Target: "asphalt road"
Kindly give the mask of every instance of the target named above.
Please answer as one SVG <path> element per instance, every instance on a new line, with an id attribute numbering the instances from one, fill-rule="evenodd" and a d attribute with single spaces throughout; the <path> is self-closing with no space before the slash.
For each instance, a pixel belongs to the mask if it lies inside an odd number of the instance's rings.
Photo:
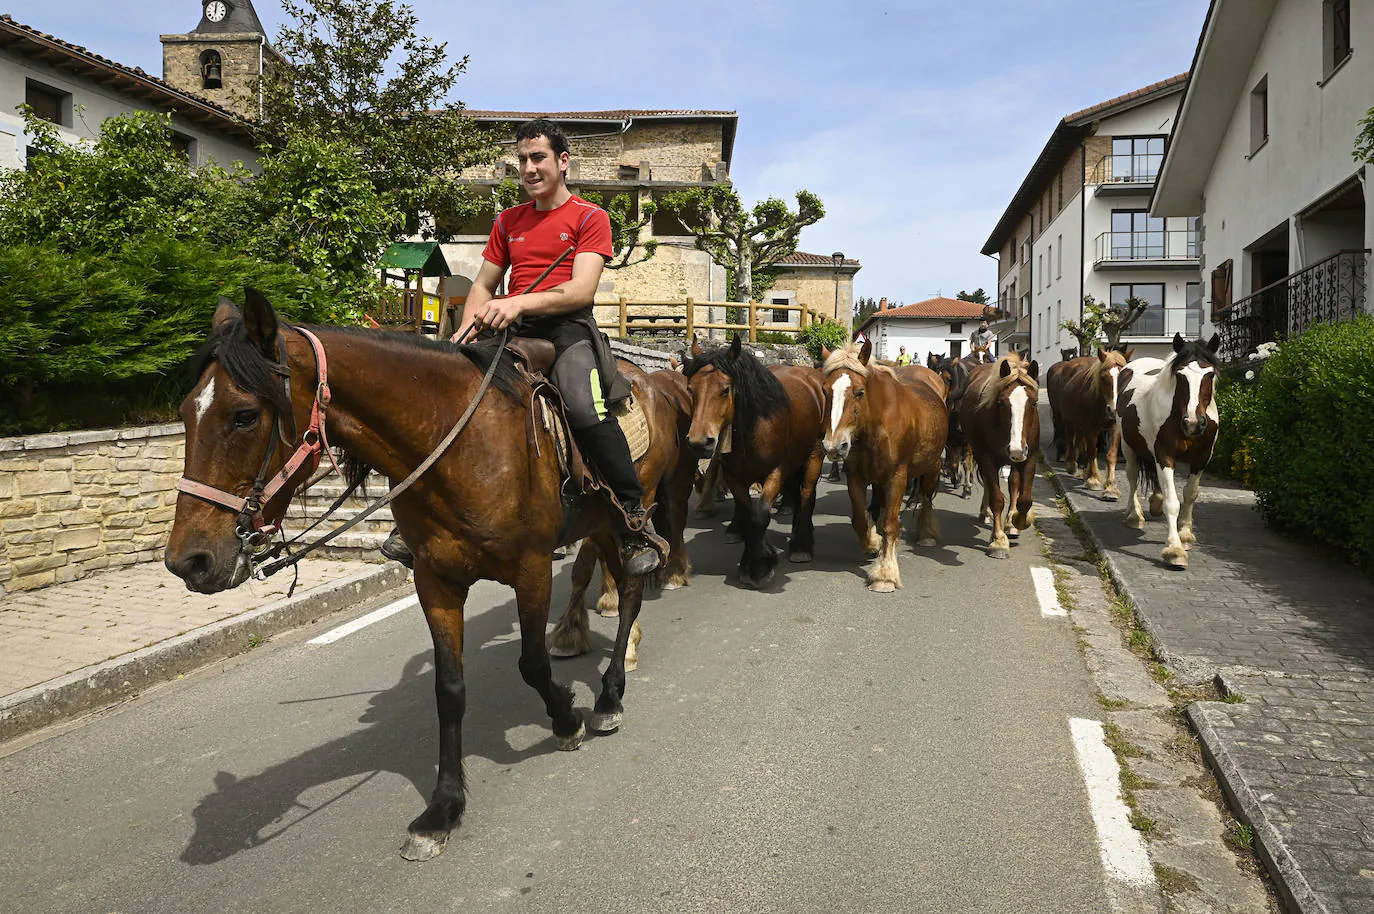
<path id="1" fill-rule="evenodd" d="M 936 502 L 944 546 L 899 552 L 905 588 L 893 595 L 868 594 L 843 488 L 822 483 L 815 564 L 787 566 L 774 593 L 746 591 L 733 583 L 738 547 L 719 542 L 724 519 L 693 519 L 694 584 L 645 602 L 640 671 L 629 676 L 624 729 L 569 753 L 556 752 L 538 697 L 518 678 L 513 594 L 491 583 L 474 588 L 469 605 L 465 742 L 470 792 L 467 817 L 441 858 L 426 864 L 405 863 L 396 852 L 433 786 L 437 745 L 428 633 L 414 608 L 326 646 L 304 642 L 345 620 L 338 617 L 183 679 L 0 760 L 0 909 L 29 912 L 497 911 L 1088 912 L 1108 910 L 1105 881 L 1068 721 L 1099 712 L 1066 619 L 1041 617 L 1028 568 L 1045 563 L 1034 532 L 1024 534 L 1007 562 L 985 557 L 988 531 L 974 523 L 977 504 L 942 491 Z M 615 621 L 592 616 L 598 655 L 558 662 L 555 669 L 589 709 Z M 555 584 L 556 613 L 565 601 L 571 563 L 563 561 Z"/>

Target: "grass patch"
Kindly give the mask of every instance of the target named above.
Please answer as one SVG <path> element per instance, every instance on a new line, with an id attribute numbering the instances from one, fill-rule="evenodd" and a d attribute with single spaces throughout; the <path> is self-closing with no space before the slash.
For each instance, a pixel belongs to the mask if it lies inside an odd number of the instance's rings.
<path id="1" fill-rule="evenodd" d="M 267 640 L 265 636 L 254 634 L 250 634 L 248 638 L 248 646 L 250 650 L 261 645 Z"/>
<path id="2" fill-rule="evenodd" d="M 1241 703 L 1246 701 L 1246 696 L 1239 692 L 1229 691 L 1223 694 L 1221 701 L 1227 703 Z"/>
<path id="3" fill-rule="evenodd" d="M 1135 809 L 1129 816 L 1128 820 L 1132 827 L 1141 832 L 1147 835 L 1152 835 L 1156 833 L 1158 829 L 1158 824 L 1156 820 Z"/>
<path id="4" fill-rule="evenodd" d="M 1126 700 L 1110 698 L 1100 693 L 1096 696 L 1098 702 L 1103 709 L 1109 711 L 1113 711 L 1122 710 L 1130 706 L 1130 702 Z"/>
<path id="5" fill-rule="evenodd" d="M 1224 840 L 1234 848 L 1248 852 L 1254 851 L 1254 833 L 1250 825 L 1236 821 L 1231 821 L 1223 835 Z"/>
<path id="6" fill-rule="evenodd" d="M 1138 757 L 1146 757 L 1147 753 L 1128 739 L 1117 724 L 1108 722 L 1104 724 L 1105 743 L 1117 754 L 1118 759 Z"/>
<path id="7" fill-rule="evenodd" d="M 1154 868 L 1157 881 L 1165 895 L 1175 895 L 1187 892 L 1196 892 L 1200 887 L 1198 882 L 1191 875 L 1163 864 L 1155 864 Z"/>

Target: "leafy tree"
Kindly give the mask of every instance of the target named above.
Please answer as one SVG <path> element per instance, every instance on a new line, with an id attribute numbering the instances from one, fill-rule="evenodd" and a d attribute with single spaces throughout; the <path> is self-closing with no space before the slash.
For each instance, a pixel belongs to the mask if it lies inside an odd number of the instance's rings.
<path id="1" fill-rule="evenodd" d="M 863 324 L 870 317 L 877 312 L 878 306 L 877 300 L 871 297 L 861 298 L 856 299 L 854 311 L 853 326 L 857 328 Z"/>
<path id="2" fill-rule="evenodd" d="M 323 142 L 342 142 L 355 149 L 364 174 L 389 205 L 417 224 L 421 213 L 442 213 L 464 218 L 481 214 L 488 202 L 456 180 L 461 168 L 491 162 L 498 156 L 494 139 L 447 98 L 466 68 L 468 57 L 449 64 L 445 45 L 416 34 L 418 19 L 410 5 L 386 0 L 283 0 L 282 7 L 294 23 L 281 26 L 275 44 L 287 63 L 268 72 L 251 87 L 255 95 L 261 89 L 263 117 L 259 127 L 265 142 L 281 145 L 302 134 Z"/>
<path id="3" fill-rule="evenodd" d="M 640 240 L 641 230 L 649 226 L 657 209 L 657 204 L 651 200 L 641 201 L 638 216 L 635 215 L 635 198 L 629 193 L 615 194 L 608 203 L 604 203 L 602 195 L 596 192 L 582 194 L 584 199 L 606 209 L 610 218 L 613 246 L 613 255 L 606 265 L 607 270 L 617 270 L 650 260 L 656 253 L 658 242 L 652 239 Z M 633 259 L 637 250 L 642 253 L 638 259 Z"/>
<path id="4" fill-rule="evenodd" d="M 990 303 L 989 297 L 983 288 L 979 287 L 975 291 L 971 292 L 960 290 L 956 297 L 957 299 L 985 305 Z"/>
<path id="5" fill-rule="evenodd" d="M 794 213 L 781 199 L 769 198 L 746 210 L 734 190 L 724 183 L 708 188 L 695 188 L 666 195 L 661 204 L 679 219 L 695 237 L 697 248 L 707 252 L 713 261 L 726 267 L 731 300 L 752 301 L 763 295 L 776 279 L 776 271 L 772 269 L 781 259 L 796 251 L 800 230 L 824 217 L 824 208 L 819 197 L 805 190 L 796 192 L 797 209 Z"/>
<path id="6" fill-rule="evenodd" d="M 1148 302 L 1133 297 L 1126 300 L 1123 307 L 1099 302 L 1090 294 L 1086 294 L 1084 298 L 1081 324 L 1071 319 L 1061 321 L 1059 328 L 1068 332 L 1077 340 L 1080 354 L 1089 354 L 1105 337 L 1107 349 L 1119 347 L 1122 335 L 1144 314 L 1148 307 Z"/>
<path id="7" fill-rule="evenodd" d="M 1357 135 L 1353 156 L 1358 161 L 1366 163 L 1374 163 L 1374 108 L 1370 108 L 1364 117 L 1359 121 L 1360 131 Z"/>
<path id="8" fill-rule="evenodd" d="M 843 346 L 848 340 L 848 330 L 843 323 L 828 321 L 810 323 L 799 335 L 799 342 L 805 346 L 813 359 L 820 359 L 822 345 L 832 350 Z"/>

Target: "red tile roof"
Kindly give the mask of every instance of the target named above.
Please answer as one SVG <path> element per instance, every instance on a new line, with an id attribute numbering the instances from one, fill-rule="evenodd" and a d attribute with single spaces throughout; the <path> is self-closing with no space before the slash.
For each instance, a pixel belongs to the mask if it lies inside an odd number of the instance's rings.
<path id="1" fill-rule="evenodd" d="M 1071 123 L 1077 121 L 1091 118 L 1095 115 L 1112 108 L 1137 99 L 1145 98 L 1163 90 L 1184 84 L 1189 76 L 1188 71 L 1175 76 L 1159 81 L 1065 116 L 1064 121 Z"/>
<path id="2" fill-rule="evenodd" d="M 795 252 L 780 259 L 777 263 L 784 266 L 819 266 L 834 267 L 833 256 L 799 252 Z M 850 266 L 859 267 L 861 263 L 856 259 L 844 258 L 843 266 Z"/>
<path id="3" fill-rule="evenodd" d="M 944 297 L 938 297 L 932 299 L 874 313 L 870 320 L 894 318 L 899 319 L 942 318 L 975 319 L 981 317 L 985 306 L 977 303 Z"/>
<path id="4" fill-rule="evenodd" d="M 469 108 L 464 110 L 465 115 L 480 119 L 504 119 L 526 120 L 538 117 L 544 117 L 554 120 L 620 120 L 637 117 L 654 118 L 737 118 L 737 112 L 724 110 L 651 110 L 629 109 L 551 112 L 482 110 Z"/>

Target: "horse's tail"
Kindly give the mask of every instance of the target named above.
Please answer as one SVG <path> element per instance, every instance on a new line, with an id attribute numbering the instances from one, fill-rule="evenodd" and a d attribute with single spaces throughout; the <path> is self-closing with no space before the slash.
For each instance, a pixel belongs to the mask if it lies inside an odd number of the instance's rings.
<path id="1" fill-rule="evenodd" d="M 1143 484 L 1141 488 L 1149 495 L 1160 491 L 1160 487 L 1158 471 L 1158 466 L 1152 454 L 1148 452 L 1137 454 L 1136 459 L 1137 464 Z"/>

